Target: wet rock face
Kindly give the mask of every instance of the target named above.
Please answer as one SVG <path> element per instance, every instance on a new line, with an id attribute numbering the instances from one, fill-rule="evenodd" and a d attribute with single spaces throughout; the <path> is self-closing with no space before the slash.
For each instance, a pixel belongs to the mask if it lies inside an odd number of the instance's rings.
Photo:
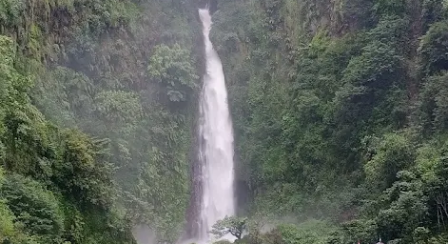
<path id="1" fill-rule="evenodd" d="M 210 0 L 210 6 L 209 4 L 210 8 L 210 11 L 212 14 L 217 11 L 218 7 L 218 0 Z"/>
<path id="2" fill-rule="evenodd" d="M 198 0 L 198 6 L 199 8 L 203 8 L 207 5 L 210 0 Z"/>
<path id="3" fill-rule="evenodd" d="M 247 213 L 248 208 L 253 196 L 247 181 L 239 179 L 235 181 L 236 205 L 237 207 L 238 205 L 237 214 L 243 215 L 246 215 Z"/>
<path id="4" fill-rule="evenodd" d="M 210 14 L 211 12 L 212 14 L 217 11 L 218 7 L 218 0 L 198 0 L 199 9 L 207 6 L 208 5 L 210 10 Z"/>
<path id="5" fill-rule="evenodd" d="M 189 240 L 198 236 L 199 236 L 199 226 L 200 228 L 199 220 L 203 189 L 202 188 L 203 183 L 202 180 L 202 166 L 200 163 L 199 148 L 203 146 L 204 142 L 204 138 L 199 135 L 199 119 L 197 117 L 195 129 L 194 146 L 190 160 L 191 163 L 190 168 L 190 204 L 187 210 L 187 223 L 184 235 L 181 239 L 184 240 Z M 198 113 L 197 116 L 199 117 L 199 108 L 197 108 Z"/>

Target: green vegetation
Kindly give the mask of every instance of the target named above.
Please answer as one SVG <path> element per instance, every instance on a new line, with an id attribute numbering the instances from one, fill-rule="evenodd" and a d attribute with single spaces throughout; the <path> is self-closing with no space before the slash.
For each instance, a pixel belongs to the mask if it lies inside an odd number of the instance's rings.
<path id="1" fill-rule="evenodd" d="M 249 218 L 228 218 L 214 225 L 219 235 L 231 230 L 240 244 L 319 244 L 372 243 L 379 239 L 392 244 L 438 244 L 448 242 L 448 160 L 448 3 L 443 0 L 303 0 L 218 1 L 218 10 L 214 15 L 213 40 L 223 62 L 234 124 L 238 183 L 246 185 L 248 190 L 238 193 L 251 198 L 243 204 L 240 200 L 240 214 Z M 0 243 L 122 244 L 135 242 L 130 230 L 134 225 L 147 225 L 154 229 L 158 241 L 172 243 L 182 234 L 189 197 L 189 168 L 197 110 L 197 98 L 200 85 L 202 38 L 197 12 L 198 0 L 161 1 L 147 0 L 0 0 Z"/>
<path id="2" fill-rule="evenodd" d="M 218 220 L 213 226 L 213 228 L 211 232 L 218 238 L 220 238 L 230 233 L 232 235 L 238 239 L 241 239 L 243 233 L 247 228 L 247 218 L 240 218 L 232 216 L 233 217 L 227 217 L 221 220 Z"/>
<path id="3" fill-rule="evenodd" d="M 73 243 L 135 243 L 130 230 L 136 224 L 146 224 L 156 231 L 158 240 L 173 242 L 179 237 L 184 225 L 184 218 L 189 196 L 189 162 L 199 78 L 200 25 L 197 19 L 196 1 L 67 0 L 32 1 L 0 0 L 0 229 L 0 243 Z"/>
<path id="4" fill-rule="evenodd" d="M 292 225 L 287 228 L 280 226 L 267 234 L 246 239 L 244 243 L 354 243 L 375 243 L 380 236 L 387 243 L 447 243 L 446 226 L 447 216 L 444 212 L 446 201 L 445 151 L 448 139 L 446 85 L 448 29 L 446 1 L 437 0 L 419 1 L 389 1 L 375 0 L 335 1 L 250 0 L 246 1 L 220 1 L 218 10 L 214 16 L 213 38 L 224 64 L 235 128 L 239 181 L 245 182 L 249 190 L 238 194 L 253 196 L 243 207 L 240 213 L 260 222 L 284 222 L 286 217 Z M 332 231 L 324 225 L 337 227 Z"/>

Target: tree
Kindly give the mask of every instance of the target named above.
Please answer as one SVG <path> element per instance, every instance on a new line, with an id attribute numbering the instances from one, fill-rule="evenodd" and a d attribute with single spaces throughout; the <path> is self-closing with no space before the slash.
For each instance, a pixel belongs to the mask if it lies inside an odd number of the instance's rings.
<path id="1" fill-rule="evenodd" d="M 59 205 L 56 196 L 50 191 L 46 189 L 44 185 L 27 177 L 16 174 L 11 174 L 6 179 L 0 190 L 0 198 L 6 200 L 6 204 L 13 214 L 17 217 L 16 220 L 23 224 L 25 232 L 34 235 L 39 235 L 42 241 L 53 240 L 58 237 L 59 237 L 63 230 L 63 225 L 64 217 Z M 7 212 L 6 218 L 11 218 L 12 216 Z"/>
<path id="2" fill-rule="evenodd" d="M 247 226 L 247 218 L 240 218 L 232 216 L 230 217 L 226 217 L 223 219 L 216 222 L 212 227 L 212 229 L 211 233 L 215 235 L 215 236 L 219 238 L 229 233 L 236 237 L 237 239 L 241 239 L 243 231 L 246 230 Z"/>
<path id="3" fill-rule="evenodd" d="M 193 62 L 190 57 L 190 52 L 177 44 L 172 47 L 163 44 L 155 47 L 154 52 L 150 59 L 148 70 L 149 77 L 165 85 L 166 94 L 171 102 L 187 101 L 187 96 L 196 85 L 196 81 L 200 78 L 196 74 Z"/>

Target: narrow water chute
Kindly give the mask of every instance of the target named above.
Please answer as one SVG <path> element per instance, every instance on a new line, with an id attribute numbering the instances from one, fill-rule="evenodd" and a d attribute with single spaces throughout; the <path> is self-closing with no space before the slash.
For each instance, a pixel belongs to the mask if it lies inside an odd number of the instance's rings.
<path id="1" fill-rule="evenodd" d="M 199 159 L 201 166 L 202 192 L 199 221 L 199 231 L 196 239 L 200 242 L 204 243 L 209 241 L 213 238 L 209 233 L 213 224 L 227 216 L 231 216 L 235 214 L 234 192 L 234 165 L 233 158 L 234 154 L 233 143 L 233 133 L 231 117 L 229 111 L 225 79 L 221 61 L 210 40 L 209 36 L 212 24 L 211 16 L 208 9 L 200 9 L 199 13 L 203 26 L 203 32 L 205 48 L 206 70 L 204 77 L 200 100 L 200 116 L 199 135 L 203 142 L 199 147 Z M 226 237 L 227 240 L 232 237 Z"/>

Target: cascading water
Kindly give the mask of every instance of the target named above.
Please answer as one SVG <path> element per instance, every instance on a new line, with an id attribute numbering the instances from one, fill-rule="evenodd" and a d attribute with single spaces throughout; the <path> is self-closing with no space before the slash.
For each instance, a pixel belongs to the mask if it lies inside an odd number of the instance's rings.
<path id="1" fill-rule="evenodd" d="M 234 201 L 234 192 L 233 185 L 234 181 L 233 144 L 233 135 L 232 124 L 228 107 L 226 85 L 222 65 L 218 55 L 214 49 L 209 37 L 212 23 L 210 14 L 208 9 L 200 9 L 199 13 L 203 26 L 203 31 L 205 47 L 206 68 L 200 100 L 200 120 L 199 131 L 202 142 L 199 146 L 199 162 L 201 166 L 201 187 L 202 191 L 201 204 L 199 211 L 197 240 L 203 243 L 210 241 L 211 237 L 209 233 L 213 224 L 217 221 L 226 217 L 234 215 L 235 210 Z"/>

